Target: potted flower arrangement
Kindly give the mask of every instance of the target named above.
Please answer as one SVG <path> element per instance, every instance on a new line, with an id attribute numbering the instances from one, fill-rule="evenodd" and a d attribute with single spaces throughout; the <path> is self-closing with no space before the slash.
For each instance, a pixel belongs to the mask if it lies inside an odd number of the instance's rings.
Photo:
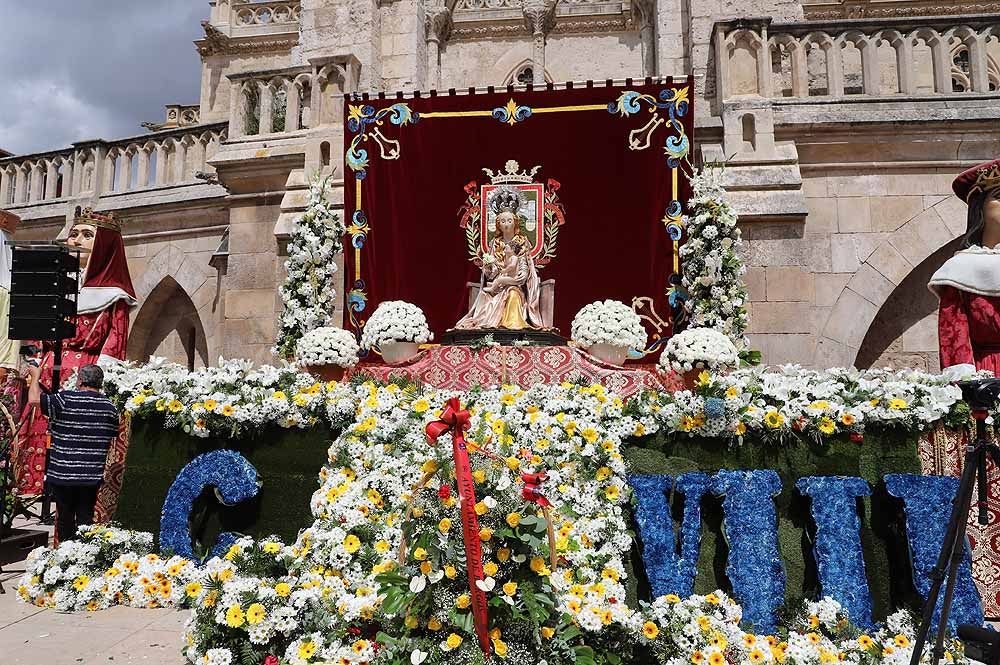
<path id="1" fill-rule="evenodd" d="M 592 303 L 585 306 L 575 315 L 571 328 L 571 338 L 579 346 L 592 355 L 610 364 L 623 365 L 629 349 L 641 350 L 646 346 L 647 335 L 640 318 L 630 307 L 620 301 L 606 300 Z"/>
<path id="2" fill-rule="evenodd" d="M 402 301 L 385 301 L 378 306 L 364 327 L 361 344 L 364 349 L 377 349 L 388 364 L 401 364 L 417 356 L 419 345 L 430 342 L 433 338 L 425 316 L 421 309 L 415 305 Z"/>
<path id="3" fill-rule="evenodd" d="M 319 327 L 303 335 L 298 341 L 296 347 L 296 363 L 308 372 L 326 381 L 341 381 L 346 370 L 357 364 L 358 360 L 359 346 L 353 334 L 341 328 L 331 327 Z"/>
<path id="4" fill-rule="evenodd" d="M 701 371 L 722 371 L 735 368 L 739 363 L 739 353 L 732 341 L 724 334 L 712 328 L 690 328 L 671 337 L 660 357 L 659 364 L 664 371 L 676 371 L 684 376 L 685 385 L 692 389 L 697 376 Z"/>

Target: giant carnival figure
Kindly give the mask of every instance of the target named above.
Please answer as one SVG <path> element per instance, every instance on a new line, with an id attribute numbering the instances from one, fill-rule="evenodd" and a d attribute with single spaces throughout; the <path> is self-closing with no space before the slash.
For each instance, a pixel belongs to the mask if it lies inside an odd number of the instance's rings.
<path id="1" fill-rule="evenodd" d="M 955 194 L 969 205 L 967 228 L 960 250 L 935 273 L 928 286 L 940 298 L 939 321 L 939 346 L 942 371 L 954 378 L 966 376 L 977 370 L 989 370 L 1000 376 L 1000 159 L 964 171 L 953 183 Z"/>
<path id="2" fill-rule="evenodd" d="M 77 208 L 75 218 L 66 243 L 81 249 L 78 312 L 75 318 L 76 330 L 74 337 L 64 340 L 61 362 L 61 381 L 68 379 L 83 365 L 125 360 L 130 309 L 136 305 L 136 298 L 127 263 L 120 222 L 112 214 Z M 48 422 L 39 410 L 28 405 L 21 417 L 16 445 L 18 464 L 17 488 L 22 496 L 41 495 L 44 485 Z M 42 350 L 40 379 L 44 390 L 53 390 L 52 378 L 54 342 L 33 342 Z"/>

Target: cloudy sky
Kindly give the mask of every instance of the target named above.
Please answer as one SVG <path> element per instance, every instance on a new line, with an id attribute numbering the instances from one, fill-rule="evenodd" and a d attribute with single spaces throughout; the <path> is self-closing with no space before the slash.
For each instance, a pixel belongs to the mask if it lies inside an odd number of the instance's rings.
<path id="1" fill-rule="evenodd" d="M 142 121 L 163 121 L 165 103 L 198 103 L 200 70 L 198 56 L 192 41 L 203 34 L 199 22 L 209 17 L 208 0 L 30 0 L 26 2 L 0 2 L 3 6 L 3 35 L 0 39 L 0 147 L 18 155 L 65 147 L 72 142 L 92 138 L 114 139 L 140 134 Z"/>

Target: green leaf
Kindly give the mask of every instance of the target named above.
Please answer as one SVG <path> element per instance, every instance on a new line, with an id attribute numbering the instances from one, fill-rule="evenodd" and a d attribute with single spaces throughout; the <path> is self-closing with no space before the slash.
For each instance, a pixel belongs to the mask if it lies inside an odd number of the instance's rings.
<path id="1" fill-rule="evenodd" d="M 578 646 L 573 649 L 576 655 L 576 665 L 596 665 L 593 649 L 588 646 Z"/>

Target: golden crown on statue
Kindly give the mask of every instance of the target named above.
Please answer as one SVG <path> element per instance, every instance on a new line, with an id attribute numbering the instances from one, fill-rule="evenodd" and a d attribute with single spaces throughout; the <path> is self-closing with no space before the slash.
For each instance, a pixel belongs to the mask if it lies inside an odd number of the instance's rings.
<path id="1" fill-rule="evenodd" d="M 994 163 L 977 170 L 977 180 L 970 189 L 968 195 L 970 198 L 972 194 L 981 191 L 989 191 L 1000 188 L 1000 163 Z"/>
<path id="2" fill-rule="evenodd" d="M 120 233 L 122 228 L 122 220 L 115 217 L 113 212 L 103 213 L 94 211 L 92 208 L 85 208 L 77 207 L 75 212 L 74 221 L 74 225 L 79 224 L 87 224 L 108 229 Z"/>
<path id="3" fill-rule="evenodd" d="M 491 184 L 495 185 L 516 183 L 521 184 L 532 183 L 535 175 L 542 166 L 535 166 L 529 171 L 519 171 L 520 167 L 517 161 L 513 160 L 508 160 L 504 166 L 504 170 L 494 172 L 492 169 L 486 168 L 481 169 L 491 178 Z"/>

